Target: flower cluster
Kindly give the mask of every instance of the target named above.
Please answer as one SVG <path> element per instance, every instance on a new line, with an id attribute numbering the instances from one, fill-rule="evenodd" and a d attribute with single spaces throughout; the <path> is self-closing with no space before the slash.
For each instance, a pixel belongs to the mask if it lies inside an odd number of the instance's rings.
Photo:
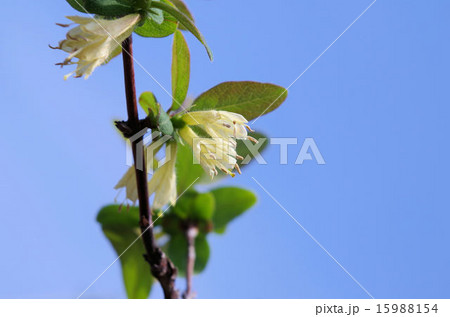
<path id="1" fill-rule="evenodd" d="M 183 114 L 180 118 L 184 124 L 177 132 L 183 142 L 185 142 L 192 148 L 194 163 L 200 164 L 208 175 L 212 177 L 218 175 L 218 170 L 235 177 L 234 168 L 240 175 L 241 171 L 236 161 L 244 159 L 236 153 L 237 139 L 248 139 L 254 142 L 258 142 L 248 134 L 248 130 L 252 131 L 247 124 L 248 121 L 240 114 L 224 111 L 212 111 L 204 111 L 190 112 Z M 148 184 L 150 196 L 155 193 L 153 205 L 153 209 L 159 209 L 169 203 L 174 206 L 177 194 L 176 189 L 176 173 L 175 169 L 176 155 L 176 143 L 171 142 L 166 145 L 166 163 L 156 170 Z M 126 187 L 126 198 L 134 203 L 138 200 L 137 194 L 136 181 L 134 173 L 134 167 L 131 167 L 114 188 L 118 189 Z M 205 133 L 207 137 L 202 137 L 193 130 L 200 129 Z M 147 161 L 153 161 L 153 157 L 147 157 Z M 150 163 L 146 165 L 150 168 Z"/>
<path id="2" fill-rule="evenodd" d="M 228 175 L 235 176 L 233 170 L 235 167 L 239 174 L 241 173 L 236 159 L 243 159 L 237 154 L 236 149 L 237 144 L 236 139 L 249 139 L 256 142 L 256 140 L 249 136 L 247 130 L 252 131 L 246 123 L 249 123 L 242 115 L 225 111 L 217 111 L 211 110 L 209 111 L 203 111 L 189 112 L 180 117 L 187 125 L 178 131 L 181 138 L 186 141 L 193 150 L 194 156 L 196 163 L 200 163 L 204 169 L 212 178 L 218 174 L 217 168 Z M 193 131 L 192 127 L 198 127 L 207 133 L 210 138 L 203 138 Z"/>
<path id="3" fill-rule="evenodd" d="M 66 18 L 79 25 L 70 30 L 67 34 L 65 40 L 60 41 L 58 47 L 51 47 L 62 50 L 70 54 L 62 63 L 56 64 L 62 66 L 74 64 L 78 64 L 76 70 L 64 76 L 65 80 L 75 73 L 75 77 L 80 77 L 84 76 L 86 80 L 92 73 L 96 67 L 106 63 L 121 52 L 121 43 L 131 35 L 140 18 L 140 14 L 131 14 L 118 19 L 108 20 L 97 18 L 91 18 L 75 16 L 70 16 Z M 61 24 L 57 24 L 64 27 L 68 27 L 71 25 Z M 74 58 L 78 58 L 76 62 L 71 61 Z"/>

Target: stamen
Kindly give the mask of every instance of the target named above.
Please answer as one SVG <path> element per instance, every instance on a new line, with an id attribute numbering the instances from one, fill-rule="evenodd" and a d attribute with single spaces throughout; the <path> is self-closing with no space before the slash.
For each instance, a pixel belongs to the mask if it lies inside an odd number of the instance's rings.
<path id="1" fill-rule="evenodd" d="M 246 136 L 248 137 L 246 138 L 255 144 L 258 144 L 259 143 L 258 140 L 257 140 L 254 138 L 250 136 Z"/>
<path id="2" fill-rule="evenodd" d="M 224 168 L 220 168 L 221 170 L 222 171 L 227 174 L 228 174 L 233 177 L 235 177 L 235 173 L 232 172 Z"/>
<path id="3" fill-rule="evenodd" d="M 236 158 L 240 160 L 243 160 L 245 158 L 239 155 L 236 155 Z"/>
<path id="4" fill-rule="evenodd" d="M 251 132 L 255 132 L 256 131 L 252 129 L 247 125 L 243 125 Z"/>
<path id="5" fill-rule="evenodd" d="M 227 124 L 228 123 L 223 123 L 223 127 L 224 126 L 227 128 L 231 128 L 231 125 Z"/>
<path id="6" fill-rule="evenodd" d="M 68 27 L 72 24 L 66 24 L 58 23 L 54 23 L 57 25 L 61 27 Z"/>
<path id="7" fill-rule="evenodd" d="M 241 175 L 242 173 L 238 164 L 235 164 L 235 167 L 239 174 Z"/>

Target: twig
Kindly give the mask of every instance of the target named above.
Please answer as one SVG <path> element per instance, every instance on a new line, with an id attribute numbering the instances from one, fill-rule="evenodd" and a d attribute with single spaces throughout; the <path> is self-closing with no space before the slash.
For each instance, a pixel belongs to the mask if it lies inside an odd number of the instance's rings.
<path id="1" fill-rule="evenodd" d="M 159 281 L 164 292 L 165 297 L 170 299 L 179 298 L 178 292 L 175 288 L 175 282 L 177 270 L 173 264 L 156 244 L 154 237 L 151 212 L 149 202 L 146 165 L 144 161 L 144 151 L 137 151 L 136 146 L 143 140 L 143 136 L 132 142 L 132 147 L 135 165 L 135 169 L 139 202 L 140 226 L 143 242 L 147 253 L 143 256 L 150 265 L 152 275 Z M 122 43 L 125 87 L 127 104 L 128 124 L 135 134 L 139 132 L 140 124 L 137 107 L 133 58 L 132 39 L 132 35 Z M 144 162 L 144 164 L 138 164 L 138 162 Z M 143 167 L 138 169 L 138 165 Z"/>
<path id="2" fill-rule="evenodd" d="M 194 271 L 195 261 L 196 257 L 195 248 L 195 240 L 198 234 L 198 227 L 194 224 L 188 224 L 185 233 L 187 241 L 187 251 L 186 274 L 186 290 L 183 294 L 183 298 L 188 299 L 194 298 L 196 294 L 192 291 L 192 279 Z"/>

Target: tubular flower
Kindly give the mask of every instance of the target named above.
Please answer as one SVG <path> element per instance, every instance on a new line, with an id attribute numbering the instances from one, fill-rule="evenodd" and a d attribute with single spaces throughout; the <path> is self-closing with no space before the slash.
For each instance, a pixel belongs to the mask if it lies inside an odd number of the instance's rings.
<path id="1" fill-rule="evenodd" d="M 55 49 L 60 49 L 70 54 L 63 62 L 56 64 L 63 66 L 68 65 L 77 64 L 76 70 L 64 76 L 65 80 L 75 73 L 75 77 L 80 77 L 84 76 L 86 80 L 92 73 L 96 67 L 106 63 L 111 59 L 119 54 L 121 50 L 121 43 L 132 34 L 134 28 L 140 19 L 140 14 L 131 14 L 115 20 L 110 20 L 73 16 L 68 16 L 67 18 L 79 25 L 71 29 L 67 34 L 65 40 L 60 41 L 58 47 L 51 47 Z M 72 62 L 72 58 L 77 58 L 77 62 Z M 67 28 L 69 25 L 58 24 Z"/>
<path id="2" fill-rule="evenodd" d="M 166 147 L 166 163 L 155 171 L 151 179 L 148 184 L 149 197 L 155 192 L 155 196 L 153 204 L 153 209 L 160 209 L 168 203 L 175 205 L 177 195 L 176 188 L 176 180 L 175 165 L 177 148 L 175 143 L 169 143 Z M 126 198 L 135 204 L 138 199 L 137 184 L 134 166 L 131 166 L 114 188 L 115 189 L 126 188 Z M 147 170 L 152 169 L 153 157 L 151 160 L 147 159 Z"/>
<path id="3" fill-rule="evenodd" d="M 176 178 L 175 167 L 177 148 L 176 143 L 168 143 L 166 146 L 166 160 L 165 164 L 160 167 L 156 170 L 148 184 L 149 195 L 155 194 L 153 205 L 153 209 L 160 209 L 168 203 L 175 205 L 177 197 Z"/>
<path id="4" fill-rule="evenodd" d="M 248 136 L 247 129 L 252 131 L 246 123 L 248 122 L 242 115 L 225 111 L 218 111 L 212 110 L 210 111 L 199 111 L 186 113 L 181 118 L 186 125 L 178 131 L 180 136 L 192 147 L 195 159 L 212 178 L 218 174 L 217 168 L 234 177 L 233 169 L 235 168 L 240 173 L 241 173 L 236 159 L 243 159 L 236 153 L 236 139 L 249 139 L 255 143 L 257 142 L 253 137 Z M 197 126 L 203 129 L 211 138 L 201 138 L 192 130 L 190 126 Z"/>
<path id="5" fill-rule="evenodd" d="M 122 177 L 114 188 L 114 189 L 118 189 L 125 188 L 126 190 L 126 199 L 130 200 L 133 204 L 134 205 L 138 199 L 137 184 L 135 173 L 135 169 L 132 165 L 127 171 L 123 177 Z"/>

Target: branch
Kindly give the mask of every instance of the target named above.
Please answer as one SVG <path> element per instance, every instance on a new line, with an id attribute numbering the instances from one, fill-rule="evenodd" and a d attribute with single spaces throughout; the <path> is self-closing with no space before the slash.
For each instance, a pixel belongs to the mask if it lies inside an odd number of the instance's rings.
<path id="1" fill-rule="evenodd" d="M 150 265 L 152 275 L 159 281 L 164 292 L 165 298 L 169 298 L 173 299 L 179 297 L 178 291 L 175 288 L 175 282 L 177 270 L 173 264 L 156 244 L 153 232 L 153 227 L 151 211 L 149 201 L 146 166 L 144 159 L 144 151 L 137 151 L 136 146 L 144 139 L 141 137 L 132 141 L 132 146 L 137 184 L 139 203 L 140 223 L 140 227 L 142 234 L 142 239 L 147 253 L 143 256 Z M 137 107 L 133 58 L 132 39 L 132 35 L 122 43 L 125 87 L 127 106 L 128 120 L 127 124 L 135 134 L 139 132 L 140 124 Z M 139 165 L 143 165 L 141 169 L 136 168 Z M 143 164 L 138 164 L 138 162 L 144 162 Z"/>
<path id="2" fill-rule="evenodd" d="M 187 241 L 188 250 L 187 254 L 186 271 L 186 290 L 183 294 L 183 298 L 188 299 L 194 298 L 196 294 L 192 289 L 192 278 L 194 273 L 195 261 L 196 257 L 195 248 L 195 240 L 198 234 L 198 230 L 197 226 L 192 224 L 188 224 L 185 233 Z"/>

